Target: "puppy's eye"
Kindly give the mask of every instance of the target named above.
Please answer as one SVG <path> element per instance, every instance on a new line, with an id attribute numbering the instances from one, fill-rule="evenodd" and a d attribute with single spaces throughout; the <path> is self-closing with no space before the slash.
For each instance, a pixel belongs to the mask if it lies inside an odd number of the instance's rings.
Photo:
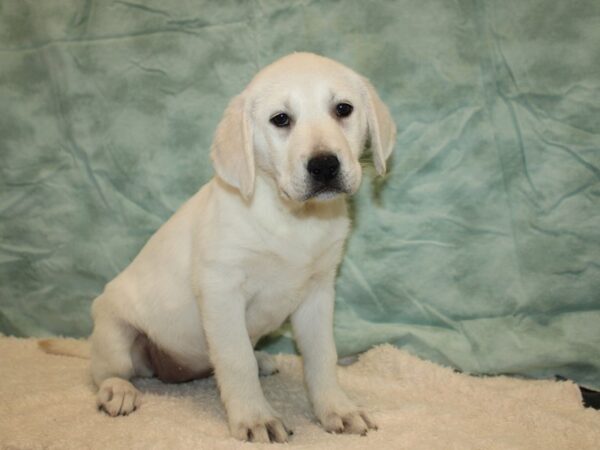
<path id="1" fill-rule="evenodd" d="M 335 107 L 335 112 L 338 117 L 343 118 L 347 117 L 351 114 L 353 110 L 353 106 L 347 103 L 340 103 Z"/>
<path id="2" fill-rule="evenodd" d="M 277 127 L 288 127 L 290 124 L 290 118 L 287 114 L 283 113 L 279 113 L 271 118 L 270 122 Z"/>

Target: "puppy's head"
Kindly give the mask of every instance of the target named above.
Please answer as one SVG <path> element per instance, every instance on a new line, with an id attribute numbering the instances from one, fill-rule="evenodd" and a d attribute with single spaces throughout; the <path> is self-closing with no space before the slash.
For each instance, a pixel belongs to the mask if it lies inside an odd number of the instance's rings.
<path id="1" fill-rule="evenodd" d="M 245 90 L 231 101 L 217 129 L 211 153 L 217 175 L 226 182 L 239 190 L 246 199 L 252 195 L 256 173 L 264 174 L 274 180 L 282 196 L 295 201 L 326 200 L 341 194 L 351 194 L 357 191 L 361 178 L 359 157 L 367 142 L 370 143 L 376 169 L 380 175 L 385 172 L 386 162 L 394 146 L 396 129 L 389 112 L 369 82 L 348 68 L 332 60 L 310 53 L 294 53 L 279 60 L 259 72 Z"/>

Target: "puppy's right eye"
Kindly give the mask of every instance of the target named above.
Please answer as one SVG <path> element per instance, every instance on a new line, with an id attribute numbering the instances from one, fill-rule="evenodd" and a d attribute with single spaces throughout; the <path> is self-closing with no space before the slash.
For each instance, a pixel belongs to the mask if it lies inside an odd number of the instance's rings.
<path id="1" fill-rule="evenodd" d="M 284 127 L 288 127 L 290 124 L 290 118 L 287 114 L 283 113 L 279 113 L 271 118 L 270 122 L 277 127 L 283 128 Z"/>

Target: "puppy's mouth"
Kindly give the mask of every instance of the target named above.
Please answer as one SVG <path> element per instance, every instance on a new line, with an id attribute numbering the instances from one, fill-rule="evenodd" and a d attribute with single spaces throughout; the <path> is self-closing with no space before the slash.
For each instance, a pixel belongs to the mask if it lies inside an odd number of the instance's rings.
<path id="1" fill-rule="evenodd" d="M 355 183 L 351 182 L 347 175 L 341 173 L 340 176 L 330 180 L 320 181 L 306 177 L 299 183 L 295 185 L 278 182 L 279 192 L 283 198 L 295 202 L 303 203 L 309 201 L 328 201 L 344 195 L 353 195 L 356 191 Z"/>
<path id="2" fill-rule="evenodd" d="M 322 201 L 330 200 L 340 195 L 351 193 L 348 188 L 338 183 L 332 184 L 325 184 L 319 183 L 317 184 L 313 184 L 307 194 L 304 196 L 303 201 L 307 201 L 312 199 Z"/>

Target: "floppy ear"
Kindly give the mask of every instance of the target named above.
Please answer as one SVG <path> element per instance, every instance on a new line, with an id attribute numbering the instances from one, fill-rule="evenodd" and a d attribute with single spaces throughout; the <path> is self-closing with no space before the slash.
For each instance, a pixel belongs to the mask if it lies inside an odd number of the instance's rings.
<path id="1" fill-rule="evenodd" d="M 224 115 L 216 130 L 211 149 L 211 156 L 217 175 L 228 184 L 238 189 L 246 200 L 250 198 L 254 190 L 255 170 L 252 133 L 249 121 L 249 114 L 246 100 L 242 93 L 232 99 L 225 111 Z"/>
<path id="2" fill-rule="evenodd" d="M 381 100 L 372 84 L 365 78 L 363 78 L 367 93 L 367 121 L 370 144 L 376 170 L 379 175 L 385 174 L 386 170 L 386 162 L 392 151 L 395 144 L 396 134 L 396 126 L 387 107 Z"/>

